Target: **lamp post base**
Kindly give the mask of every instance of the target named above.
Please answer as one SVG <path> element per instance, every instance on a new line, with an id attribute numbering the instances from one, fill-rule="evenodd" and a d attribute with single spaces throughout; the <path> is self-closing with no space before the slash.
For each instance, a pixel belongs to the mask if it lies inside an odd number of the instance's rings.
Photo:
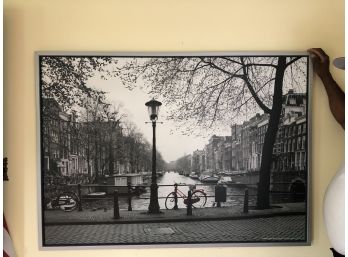
<path id="1" fill-rule="evenodd" d="M 148 209 L 148 213 L 161 213 L 158 201 L 158 185 L 156 184 L 151 184 L 150 204 Z"/>

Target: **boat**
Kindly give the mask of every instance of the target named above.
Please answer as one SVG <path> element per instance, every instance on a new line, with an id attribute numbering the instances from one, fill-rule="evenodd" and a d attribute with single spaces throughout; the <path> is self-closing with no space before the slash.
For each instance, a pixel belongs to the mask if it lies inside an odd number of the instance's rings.
<path id="1" fill-rule="evenodd" d="M 219 177 L 213 174 L 213 172 L 209 170 L 205 170 L 207 171 L 203 171 L 200 176 L 199 179 L 201 182 L 212 183 L 217 183 L 219 179 Z"/>
<path id="2" fill-rule="evenodd" d="M 227 176 L 224 176 L 220 178 L 218 182 L 218 184 L 229 185 L 235 184 L 234 183 L 231 177 Z"/>
<path id="3" fill-rule="evenodd" d="M 126 174 L 116 174 L 112 175 L 107 178 L 107 184 L 115 186 L 116 187 L 107 187 L 107 192 L 108 194 L 113 193 L 114 190 L 118 190 L 119 194 L 123 195 L 128 194 L 128 183 L 130 183 L 132 188 L 132 193 L 139 194 L 143 192 L 145 192 L 145 188 L 142 174 L 133 173 L 130 173 Z"/>
<path id="4" fill-rule="evenodd" d="M 106 197 L 106 192 L 95 192 L 93 193 L 87 194 L 86 197 L 91 198 L 97 198 Z"/>
<path id="5" fill-rule="evenodd" d="M 199 177 L 195 172 L 191 172 L 189 175 L 190 178 L 195 179 L 199 179 Z"/>
<path id="6" fill-rule="evenodd" d="M 90 193 L 84 196 L 83 199 L 85 201 L 89 201 L 100 200 L 101 198 L 105 198 L 106 196 L 106 192 L 93 192 L 95 193 Z"/>
<path id="7" fill-rule="evenodd" d="M 205 176 L 201 176 L 200 180 L 201 182 L 212 183 L 217 183 L 219 181 L 219 177 L 214 175 L 203 175 Z"/>

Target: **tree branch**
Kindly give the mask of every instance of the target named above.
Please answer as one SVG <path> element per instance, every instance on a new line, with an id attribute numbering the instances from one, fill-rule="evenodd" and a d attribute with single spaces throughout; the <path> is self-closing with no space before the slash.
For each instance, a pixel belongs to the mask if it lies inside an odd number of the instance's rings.
<path id="1" fill-rule="evenodd" d="M 229 62 L 236 63 L 234 64 L 243 65 L 241 63 L 228 57 L 218 57 Z"/>
<path id="2" fill-rule="evenodd" d="M 271 109 L 266 106 L 260 99 L 254 89 L 249 80 L 247 76 L 247 71 L 245 66 L 244 63 L 243 57 L 241 57 L 241 62 L 243 63 L 242 67 L 243 69 L 243 73 L 244 73 L 242 77 L 248 88 L 251 94 L 254 98 L 256 102 L 259 106 L 264 112 L 269 114 L 271 113 Z"/>
<path id="3" fill-rule="evenodd" d="M 244 78 L 242 77 L 244 76 L 236 74 L 237 72 L 241 70 L 241 68 L 236 71 L 233 73 L 230 72 L 225 70 L 224 69 L 219 67 L 215 64 L 213 62 L 204 60 L 203 56 L 202 59 L 201 57 L 202 62 L 209 64 L 212 67 L 222 72 L 223 73 L 227 74 L 232 77 L 240 78 Z"/>
<path id="4" fill-rule="evenodd" d="M 303 57 L 296 57 L 290 61 L 286 64 L 286 67 L 290 66 L 291 64 L 302 58 Z"/>
<path id="5" fill-rule="evenodd" d="M 212 126 L 216 119 L 218 107 L 221 96 L 226 87 L 227 83 L 233 78 L 227 78 L 229 79 L 225 80 L 223 84 L 224 84 L 221 89 L 218 95 L 218 98 L 217 96 L 214 106 L 215 104 L 215 108 L 213 118 L 211 123 L 211 127 Z"/>
<path id="6" fill-rule="evenodd" d="M 272 81 L 276 80 L 274 79 L 276 78 L 273 78 L 269 80 L 260 87 L 256 92 L 257 93 L 261 91 L 262 91 L 262 90 L 266 85 Z M 234 111 L 240 108 L 253 98 L 252 96 L 250 97 L 245 101 L 238 106 L 233 109 L 233 111 Z"/>

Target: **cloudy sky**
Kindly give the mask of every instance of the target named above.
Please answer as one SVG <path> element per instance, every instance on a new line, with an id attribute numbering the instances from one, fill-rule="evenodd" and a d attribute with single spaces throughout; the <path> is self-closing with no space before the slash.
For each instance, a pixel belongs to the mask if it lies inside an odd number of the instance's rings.
<path id="1" fill-rule="evenodd" d="M 144 123 L 150 121 L 145 103 L 153 98 L 143 89 L 135 87 L 132 91 L 124 87 L 119 79 L 115 78 L 104 80 L 97 78 L 93 78 L 88 81 L 88 86 L 100 89 L 107 92 L 107 97 L 109 101 L 117 106 L 120 104 L 124 107 L 120 109 L 127 114 L 127 119 L 136 125 L 139 130 L 143 133 L 145 138 L 151 143 L 152 141 L 152 125 Z M 165 119 L 168 109 L 163 99 L 156 99 L 163 103 L 160 110 L 159 119 L 164 124 L 157 124 L 156 131 L 156 138 L 157 150 L 160 151 L 165 161 L 169 162 L 177 159 L 185 154 L 189 154 L 198 149 L 203 149 L 209 140 L 209 136 L 215 133 L 218 135 L 230 135 L 229 124 L 226 128 L 222 128 L 209 134 L 202 132 L 203 136 L 198 137 L 193 135 L 188 136 L 180 134 L 180 131 L 174 130 L 175 124 L 171 121 Z"/>
<path id="2" fill-rule="evenodd" d="M 99 78 L 98 73 L 96 77 L 92 78 L 87 82 L 87 86 L 101 90 L 107 93 L 107 101 L 113 103 L 115 106 L 122 105 L 121 112 L 127 114 L 127 120 L 135 124 L 139 130 L 149 142 L 152 142 L 152 125 L 144 122 L 149 122 L 148 112 L 145 103 L 152 99 L 152 95 L 148 94 L 140 77 L 137 82 L 138 84 L 134 86 L 132 90 L 127 89 L 121 82 L 119 78 L 115 77 L 104 80 Z M 218 127 L 215 131 L 206 129 L 189 135 L 183 135 L 180 131 L 172 120 L 167 120 L 166 117 L 170 110 L 163 99 L 157 99 L 163 103 L 160 110 L 159 119 L 164 124 L 158 124 L 156 132 L 157 138 L 157 150 L 160 151 L 165 161 L 169 162 L 177 159 L 185 154 L 191 154 L 194 150 L 201 149 L 207 144 L 210 137 L 214 134 L 222 136 L 226 136 L 230 135 L 230 128 L 232 121 Z M 283 93 L 286 93 L 289 88 L 294 88 L 296 92 L 305 92 L 306 90 L 306 62 L 301 62 L 300 72 L 296 73 L 295 69 L 287 69 L 284 79 L 284 84 Z M 257 106 L 254 112 L 246 112 L 244 117 L 236 117 L 234 122 L 241 124 L 245 120 L 247 120 L 257 112 L 262 113 L 260 108 Z M 122 66 L 125 62 L 127 58 L 118 58 L 118 65 Z M 295 83 L 296 77 L 298 82 Z M 198 134 L 201 136 L 194 136 Z"/>

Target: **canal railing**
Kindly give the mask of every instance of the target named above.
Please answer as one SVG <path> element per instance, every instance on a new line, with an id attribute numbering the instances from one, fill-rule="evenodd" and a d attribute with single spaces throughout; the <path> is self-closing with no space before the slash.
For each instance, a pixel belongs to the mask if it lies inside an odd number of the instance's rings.
<path id="1" fill-rule="evenodd" d="M 123 196 L 127 198 L 128 211 L 133 211 L 132 198 L 136 196 L 138 199 L 145 200 L 149 200 L 151 197 L 145 197 L 141 195 L 141 191 L 145 188 L 150 188 L 150 185 L 133 185 L 128 182 L 127 186 L 120 186 L 100 184 L 67 184 L 63 186 L 66 187 L 71 191 L 75 192 L 79 198 L 78 207 L 79 212 L 83 210 L 83 203 L 88 201 L 109 200 L 113 200 L 114 218 L 119 217 L 119 197 Z M 210 183 L 204 183 L 202 184 L 161 184 L 157 187 L 171 187 L 174 189 L 175 207 L 174 209 L 178 209 L 177 203 L 178 199 L 187 199 L 186 203 L 187 215 L 192 215 L 192 204 L 191 197 L 192 193 L 195 188 L 201 188 L 214 185 L 215 189 L 222 184 Z M 231 187 L 236 186 L 241 189 L 245 189 L 243 193 L 231 194 L 226 193 L 225 198 L 233 199 L 236 198 L 242 199 L 243 213 L 248 213 L 251 199 L 256 203 L 257 191 L 257 184 L 233 184 L 228 187 Z M 305 199 L 305 193 L 277 191 L 270 191 L 271 197 L 284 199 L 284 196 L 289 197 L 297 201 L 301 201 Z M 86 187 L 90 193 L 90 188 L 96 188 L 98 191 L 93 192 L 104 192 L 112 190 L 112 194 L 106 194 L 102 197 L 92 196 L 89 194 L 84 194 Z M 176 193 L 177 187 L 190 187 L 186 195 L 180 195 Z M 206 198 L 215 198 L 216 207 L 221 207 L 221 202 L 225 202 L 226 200 L 219 201 L 215 194 L 207 194 Z M 158 199 L 165 199 L 169 197 L 169 196 L 158 196 Z M 126 193 L 120 194 L 118 189 L 122 189 L 123 188 Z M 273 184 L 291 184 L 289 183 L 270 183 Z M 46 187 L 50 187 L 50 185 L 46 185 Z M 221 186 L 227 187 L 226 185 Z"/>

